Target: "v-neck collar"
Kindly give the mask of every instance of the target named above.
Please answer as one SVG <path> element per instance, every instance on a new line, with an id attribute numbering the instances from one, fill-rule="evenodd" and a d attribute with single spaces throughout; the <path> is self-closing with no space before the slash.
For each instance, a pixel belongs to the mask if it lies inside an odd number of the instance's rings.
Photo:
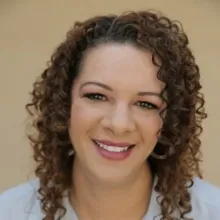
<path id="1" fill-rule="evenodd" d="M 148 208 L 144 217 L 143 220 L 149 220 L 156 219 L 154 218 L 160 214 L 160 207 L 157 201 L 157 198 L 159 195 L 160 194 L 155 191 L 155 187 L 157 182 L 157 178 L 155 175 L 154 179 L 151 195 L 150 202 Z"/>

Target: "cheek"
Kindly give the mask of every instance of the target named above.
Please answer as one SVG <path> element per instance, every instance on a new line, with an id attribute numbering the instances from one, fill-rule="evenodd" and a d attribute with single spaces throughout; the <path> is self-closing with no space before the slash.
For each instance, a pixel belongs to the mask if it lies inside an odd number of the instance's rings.
<path id="1" fill-rule="evenodd" d="M 76 125 L 80 125 L 82 123 L 86 120 L 91 117 L 91 112 L 86 108 L 79 102 L 75 101 L 72 105 L 71 110 L 71 123 Z M 81 123 L 79 123 L 80 121 Z"/>
<path id="2" fill-rule="evenodd" d="M 85 101 L 81 99 L 77 99 L 72 103 L 71 110 L 71 119 L 70 117 L 71 124 L 71 132 L 74 134 L 80 135 L 89 131 L 94 128 L 94 127 L 98 122 L 101 116 L 101 112 L 100 109 L 94 108 L 93 108 L 89 105 Z"/>
<path id="3" fill-rule="evenodd" d="M 158 137 L 158 133 L 160 130 L 162 126 L 163 122 L 161 118 L 158 113 L 153 112 L 155 113 L 147 114 L 143 117 L 137 119 L 138 121 L 139 128 L 142 135 L 143 139 L 147 140 L 149 142 L 153 141 L 153 142 L 157 141 Z"/>

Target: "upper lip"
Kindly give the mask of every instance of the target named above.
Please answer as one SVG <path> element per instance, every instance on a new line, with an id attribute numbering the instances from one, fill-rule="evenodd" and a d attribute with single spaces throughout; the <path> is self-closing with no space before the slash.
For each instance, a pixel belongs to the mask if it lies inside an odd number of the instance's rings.
<path id="1" fill-rule="evenodd" d="M 125 147 L 135 145 L 130 143 L 124 142 L 114 142 L 107 140 L 93 140 L 95 141 L 105 145 L 112 146 L 121 147 Z"/>

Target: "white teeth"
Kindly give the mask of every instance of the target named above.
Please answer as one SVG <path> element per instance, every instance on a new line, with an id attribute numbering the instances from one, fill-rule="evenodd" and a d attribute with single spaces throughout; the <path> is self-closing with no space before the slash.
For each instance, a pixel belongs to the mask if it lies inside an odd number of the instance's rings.
<path id="1" fill-rule="evenodd" d="M 95 142 L 98 146 L 108 151 L 113 152 L 121 152 L 126 151 L 129 147 L 130 146 L 125 147 L 121 147 L 111 146 L 105 145 L 101 143 L 97 142 Z"/>

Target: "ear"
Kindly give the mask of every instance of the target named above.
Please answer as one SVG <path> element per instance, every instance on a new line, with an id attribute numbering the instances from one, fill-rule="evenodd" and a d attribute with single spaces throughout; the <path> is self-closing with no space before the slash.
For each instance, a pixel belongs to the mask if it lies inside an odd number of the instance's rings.
<path id="1" fill-rule="evenodd" d="M 162 128 L 160 128 L 156 135 L 158 140 L 158 142 L 161 136 L 161 132 Z"/>

